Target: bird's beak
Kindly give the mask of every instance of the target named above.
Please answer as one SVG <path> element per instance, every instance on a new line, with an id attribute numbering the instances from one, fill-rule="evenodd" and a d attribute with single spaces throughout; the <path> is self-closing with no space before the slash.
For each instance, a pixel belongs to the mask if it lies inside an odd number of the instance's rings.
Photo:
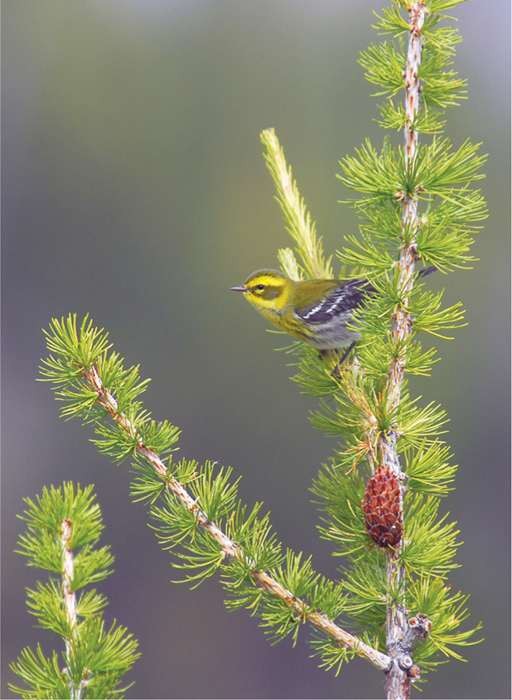
<path id="1" fill-rule="evenodd" d="M 230 288 L 231 291 L 247 292 L 248 291 L 246 287 L 243 285 L 239 286 L 235 286 Z"/>

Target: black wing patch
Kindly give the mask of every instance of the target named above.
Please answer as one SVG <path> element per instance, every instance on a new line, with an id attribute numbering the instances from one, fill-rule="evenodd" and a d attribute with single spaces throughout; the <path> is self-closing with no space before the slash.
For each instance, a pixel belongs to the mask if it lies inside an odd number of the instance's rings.
<path id="1" fill-rule="evenodd" d="M 327 322 L 336 316 L 342 316 L 350 313 L 363 303 L 365 294 L 373 294 L 376 290 L 366 279 L 354 279 L 346 282 L 332 292 L 324 299 L 311 305 L 300 312 L 296 310 L 296 314 L 303 320 L 313 324 L 321 324 Z"/>

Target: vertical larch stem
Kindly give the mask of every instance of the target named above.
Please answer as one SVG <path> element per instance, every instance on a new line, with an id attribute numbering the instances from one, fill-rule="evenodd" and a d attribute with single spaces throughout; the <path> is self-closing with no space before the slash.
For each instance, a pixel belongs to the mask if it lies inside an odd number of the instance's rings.
<path id="1" fill-rule="evenodd" d="M 407 311 L 408 295 L 412 288 L 416 252 L 414 242 L 414 232 L 417 225 L 417 197 L 415 192 L 400 192 L 403 204 L 402 220 L 403 240 L 398 266 L 400 273 L 400 288 L 403 294 L 403 304 L 398 307 L 393 319 L 392 336 L 399 353 L 391 365 L 388 377 L 388 408 L 393 410 L 399 403 L 405 367 L 407 338 L 410 332 L 410 317 Z M 393 660 L 386 678 L 386 692 L 388 700 L 395 700 L 410 697 L 410 674 L 401 657 L 403 650 L 401 643 L 408 629 L 407 612 L 405 605 L 405 576 L 400 560 L 402 542 L 392 549 L 388 549 L 387 570 L 386 568 L 389 595 L 387 608 L 386 633 L 388 652 Z M 418 134 L 412 127 L 419 108 L 421 88 L 418 73 L 423 45 L 421 34 L 425 13 L 425 2 L 416 2 L 409 8 L 410 32 L 405 73 L 405 101 L 406 123 L 404 131 L 405 166 L 409 172 L 414 165 L 418 144 Z M 403 479 L 397 452 L 397 432 L 390 431 L 379 440 L 380 462 L 394 471 L 399 479 Z M 392 599 L 392 592 L 400 592 L 398 601 Z M 400 502 L 400 512 L 403 513 L 403 506 Z"/>
<path id="2" fill-rule="evenodd" d="M 66 518 L 62 522 L 61 539 L 63 563 L 62 586 L 65 610 L 71 634 L 65 638 L 66 648 L 67 670 L 71 698 L 75 699 L 79 697 L 73 683 L 72 672 L 73 639 L 77 622 L 76 603 L 76 598 L 75 594 L 72 590 L 72 585 L 74 577 L 74 558 L 70 545 L 72 530 L 72 525 L 70 520 Z"/>

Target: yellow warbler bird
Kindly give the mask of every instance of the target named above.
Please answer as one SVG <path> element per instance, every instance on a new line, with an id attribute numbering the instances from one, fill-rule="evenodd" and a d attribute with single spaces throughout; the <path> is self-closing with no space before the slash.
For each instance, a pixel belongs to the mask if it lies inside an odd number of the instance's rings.
<path id="1" fill-rule="evenodd" d="M 366 279 L 337 280 L 331 279 L 320 279 L 296 281 L 289 278 L 283 273 L 275 270 L 263 269 L 252 273 L 243 285 L 231 287 L 232 291 L 242 292 L 250 303 L 266 318 L 279 329 L 305 342 L 318 350 L 323 354 L 327 351 L 340 349 L 349 346 L 339 362 L 340 365 L 351 351 L 361 334 L 347 327 L 356 309 L 364 304 L 365 296 L 375 294 L 376 288 Z M 424 276 L 438 269 L 431 266 L 420 271 L 418 276 Z"/>

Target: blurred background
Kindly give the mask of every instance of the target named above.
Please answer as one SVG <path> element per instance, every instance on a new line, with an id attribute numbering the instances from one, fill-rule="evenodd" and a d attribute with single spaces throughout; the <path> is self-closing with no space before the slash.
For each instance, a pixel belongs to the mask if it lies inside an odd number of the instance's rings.
<path id="1" fill-rule="evenodd" d="M 264 331 L 267 323 L 230 289 L 258 267 L 277 267 L 276 250 L 290 244 L 263 159 L 259 133 L 274 126 L 329 255 L 343 244 L 343 236 L 358 230 L 354 213 L 337 201 L 351 195 L 336 178 L 338 160 L 368 137 L 379 146 L 385 133 L 376 126 L 376 102 L 357 62 L 358 53 L 378 38 L 372 25 L 385 0 L 90 0 L 2 1 L 3 328 L 2 631 L 2 697 L 11 697 L 6 682 L 18 680 L 7 668 L 25 646 L 59 647 L 27 612 L 24 589 L 41 576 L 13 552 L 24 524 L 15 517 L 42 488 L 72 479 L 84 486 L 93 482 L 106 525 L 101 544 L 111 544 L 116 572 L 98 587 L 109 599 L 107 625 L 115 618 L 139 640 L 142 655 L 127 679 L 137 681 L 127 697 L 240 698 L 383 697 L 383 675 L 360 659 L 344 667 L 338 677 L 317 668 L 304 630 L 295 649 L 287 639 L 274 648 L 247 611 L 227 613 L 217 577 L 193 591 L 170 582 L 179 577 L 148 526 L 144 507 L 129 500 L 129 464 L 115 466 L 90 443 L 91 428 L 62 420 L 49 385 L 36 382 L 39 360 L 46 355 L 43 332 L 52 317 L 90 313 L 95 324 L 108 330 L 118 352 L 152 381 L 143 399 L 156 420 L 168 419 L 183 430 L 180 456 L 232 465 L 245 502 L 263 501 L 283 545 L 314 555 L 313 566 L 324 574 L 336 578 L 339 564 L 315 530 L 320 518 L 307 489 L 336 444 L 312 429 L 307 415 L 317 402 L 299 394 L 287 354 L 272 352 L 287 342 Z M 468 2 L 454 10 L 463 39 L 454 66 L 469 82 L 469 99 L 448 114 L 448 133 L 457 147 L 468 137 L 490 155 L 482 187 L 491 213 L 472 251 L 480 260 L 474 269 L 428 279 L 434 289 L 446 288 L 446 305 L 462 299 L 469 323 L 452 342 L 438 341 L 440 361 L 431 378 L 413 381 L 411 391 L 442 404 L 451 419 L 447 438 L 459 468 L 456 489 L 441 506 L 460 527 L 459 569 L 449 578 L 454 589 L 470 593 L 468 628 L 483 621 L 485 642 L 464 652 L 469 664 L 453 661 L 428 676 L 427 698 L 510 698 L 509 485 L 510 2 Z"/>

